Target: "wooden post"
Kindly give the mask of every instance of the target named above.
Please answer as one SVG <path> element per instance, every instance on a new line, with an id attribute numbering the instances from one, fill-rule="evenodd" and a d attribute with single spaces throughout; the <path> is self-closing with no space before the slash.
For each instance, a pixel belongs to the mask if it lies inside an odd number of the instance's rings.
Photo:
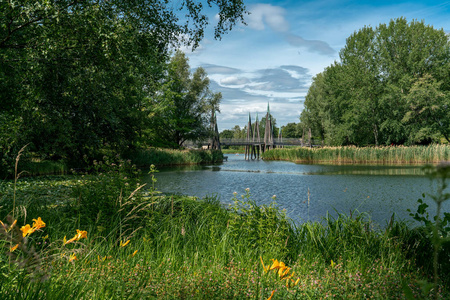
<path id="1" fill-rule="evenodd" d="M 312 148 L 311 135 L 312 137 L 311 132 L 311 128 L 309 128 L 309 144 L 310 148 Z"/>

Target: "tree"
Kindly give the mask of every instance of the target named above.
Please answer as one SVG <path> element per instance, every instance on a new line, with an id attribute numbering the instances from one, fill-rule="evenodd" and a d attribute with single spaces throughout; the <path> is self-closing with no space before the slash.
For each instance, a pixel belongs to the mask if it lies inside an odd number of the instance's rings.
<path id="1" fill-rule="evenodd" d="M 0 99 L 0 132 L 1 136 L 0 151 L 2 160 L 12 156 L 23 144 L 31 143 L 28 149 L 45 157 L 56 158 L 63 157 L 78 163 L 84 155 L 92 157 L 103 147 L 120 152 L 128 148 L 137 146 L 145 140 L 144 134 L 148 125 L 148 113 L 153 107 L 152 99 L 163 77 L 169 55 L 168 48 L 186 43 L 196 47 L 203 37 L 205 28 L 209 22 L 205 14 L 205 8 L 200 1 L 181 0 L 176 5 L 163 0 L 127 1 L 120 0 L 102 1 L 62 1 L 4 1 L 0 3 Z M 214 32 L 217 39 L 242 20 L 246 9 L 241 0 L 225 1 L 207 0 L 207 5 L 217 7 L 218 22 Z M 179 9 L 185 12 L 185 23 L 178 18 Z"/>
<path id="2" fill-rule="evenodd" d="M 288 123 L 288 124 L 282 127 L 282 134 L 283 138 L 299 138 L 302 136 L 302 132 L 300 132 L 299 124 L 293 123 Z"/>
<path id="3" fill-rule="evenodd" d="M 210 136 L 210 130 L 209 126 L 210 122 L 211 110 L 218 110 L 221 94 L 214 94 L 209 89 L 209 80 L 205 71 L 203 68 L 199 68 L 191 75 L 189 69 L 188 59 L 183 52 L 177 51 L 172 58 L 168 68 L 168 73 L 164 83 L 160 94 L 155 98 L 156 100 L 152 114 L 152 126 L 153 134 L 151 138 L 156 145 L 176 148 L 181 147 L 186 140 L 198 141 L 206 138 Z"/>
<path id="4" fill-rule="evenodd" d="M 232 139 L 234 136 L 234 132 L 232 130 L 226 129 L 227 130 L 223 130 L 220 134 L 220 138 L 223 139 Z"/>
<path id="5" fill-rule="evenodd" d="M 310 126 L 316 132 L 325 137 L 327 143 L 334 145 L 400 144 L 407 143 L 411 144 L 429 142 L 435 134 L 446 134 L 448 126 L 444 114 L 447 96 L 450 88 L 449 70 L 450 64 L 450 50 L 448 37 L 443 30 L 437 30 L 420 22 L 414 21 L 409 23 L 403 18 L 392 20 L 388 25 L 382 24 L 375 28 L 365 27 L 351 35 L 347 40 L 346 46 L 339 52 L 341 60 L 328 67 L 325 71 L 315 77 L 305 100 L 305 108 L 301 115 L 302 126 Z M 419 98 L 435 104 L 441 109 L 426 109 L 429 120 L 438 120 L 439 126 L 433 126 L 429 123 L 420 121 L 419 117 L 425 118 L 425 110 L 421 116 L 417 115 L 417 107 L 426 108 L 423 103 L 419 105 Z M 426 95 L 421 94 L 428 90 Z"/>

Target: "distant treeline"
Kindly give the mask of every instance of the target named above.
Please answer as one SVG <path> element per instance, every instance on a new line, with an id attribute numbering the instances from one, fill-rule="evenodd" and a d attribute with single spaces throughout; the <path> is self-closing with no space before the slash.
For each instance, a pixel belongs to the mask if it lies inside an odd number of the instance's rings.
<path id="1" fill-rule="evenodd" d="M 333 64 L 315 77 L 305 100 L 305 108 L 301 114 L 301 126 L 313 129 L 313 135 L 325 140 L 327 145 L 357 145 L 428 144 L 450 139 L 450 47 L 448 35 L 441 29 L 439 30 L 418 21 L 407 22 L 403 17 L 381 25 L 375 28 L 367 26 L 352 34 L 347 40 L 346 46 L 340 51 L 340 61 Z"/>

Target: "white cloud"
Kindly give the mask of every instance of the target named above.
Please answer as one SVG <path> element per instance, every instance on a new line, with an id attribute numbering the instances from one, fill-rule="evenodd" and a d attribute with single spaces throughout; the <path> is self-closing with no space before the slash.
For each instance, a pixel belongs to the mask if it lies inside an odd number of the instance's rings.
<path id="1" fill-rule="evenodd" d="M 251 81 L 247 78 L 243 77 L 229 76 L 231 77 L 226 77 L 221 79 L 220 82 L 220 84 L 225 85 L 232 85 L 236 86 L 239 85 L 243 85 L 248 83 Z"/>
<path id="2" fill-rule="evenodd" d="M 273 30 L 279 32 L 287 32 L 290 27 L 288 22 L 286 21 L 285 16 L 286 12 L 284 8 L 277 6 L 273 6 L 269 4 L 256 4 L 250 8 L 250 15 L 246 19 L 249 27 L 253 29 L 260 30 L 264 30 L 266 24 Z"/>

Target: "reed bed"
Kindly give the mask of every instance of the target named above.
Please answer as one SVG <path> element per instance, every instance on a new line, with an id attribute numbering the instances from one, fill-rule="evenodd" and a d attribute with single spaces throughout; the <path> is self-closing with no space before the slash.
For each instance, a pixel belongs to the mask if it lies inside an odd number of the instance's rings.
<path id="1" fill-rule="evenodd" d="M 223 162 L 223 155 L 221 151 L 215 150 L 176 150 L 156 148 L 151 148 L 143 150 L 138 150 L 124 154 L 125 156 L 138 166 L 145 166 L 154 165 L 159 166 L 182 165 L 212 163 Z"/>
<path id="2" fill-rule="evenodd" d="M 277 148 L 266 152 L 261 156 L 266 160 L 285 160 L 297 162 L 318 163 L 324 162 L 337 163 L 377 164 L 432 164 L 448 160 L 450 156 L 450 146 L 446 145 L 431 145 L 427 146 L 412 146 L 408 147 L 404 146 L 368 147 L 356 147 L 352 146 L 346 147 L 300 148 Z"/>

